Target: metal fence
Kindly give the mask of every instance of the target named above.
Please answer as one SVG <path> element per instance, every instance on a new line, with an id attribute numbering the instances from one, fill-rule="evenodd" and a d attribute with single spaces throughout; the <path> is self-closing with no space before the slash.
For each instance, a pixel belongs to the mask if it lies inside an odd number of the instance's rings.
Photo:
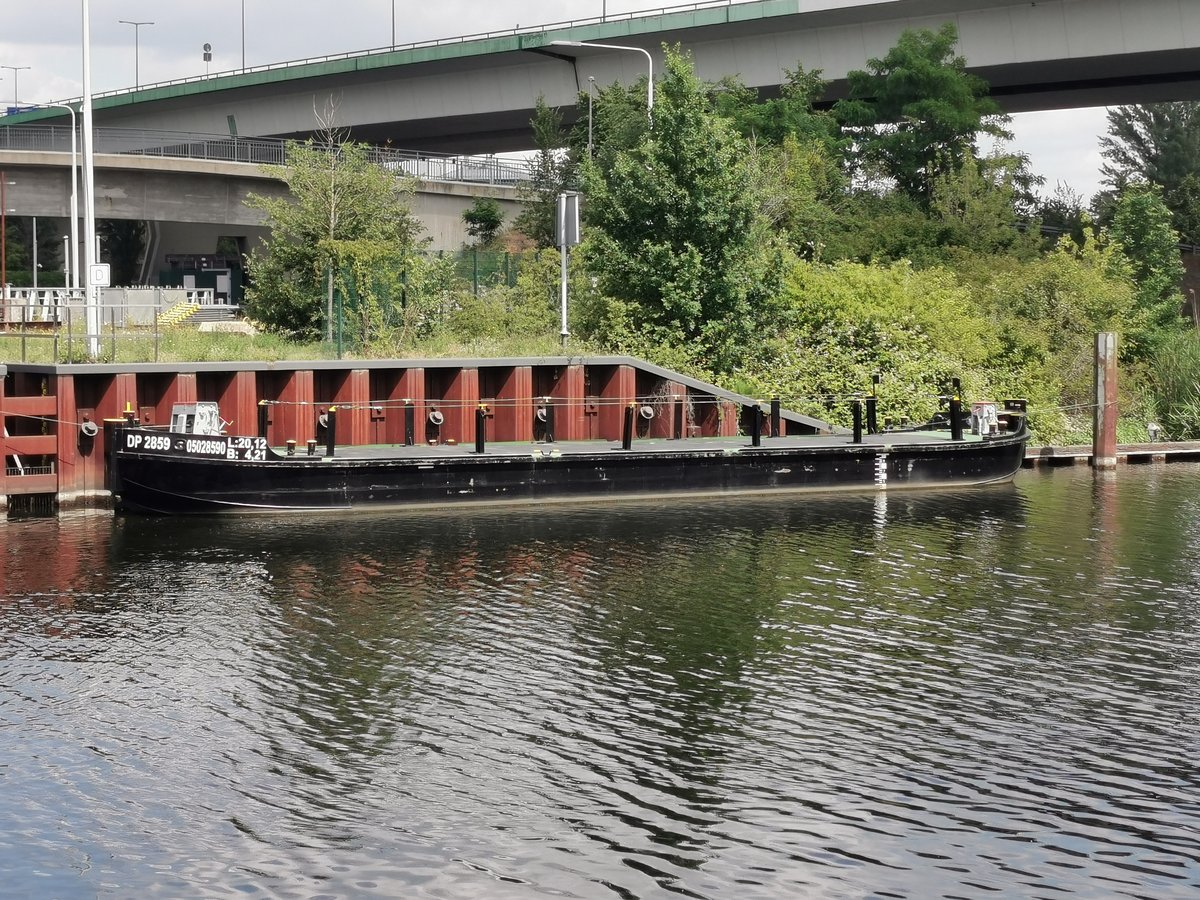
<path id="1" fill-rule="evenodd" d="M 262 165 L 283 165 L 289 142 L 281 139 L 258 138 L 140 129 L 96 128 L 94 132 L 94 153 L 170 158 L 181 158 Z M 461 156 L 386 148 L 370 148 L 368 158 L 385 169 L 424 180 L 509 185 L 530 180 L 530 161 L 524 158 L 489 155 Z M 0 125 L 0 150 L 72 152 L 72 131 L 69 126 L 49 125 Z"/>
<path id="2" fill-rule="evenodd" d="M 160 322 L 161 309 L 156 305 L 138 311 L 134 318 L 145 323 L 131 328 L 129 307 L 102 307 L 99 311 L 99 333 L 88 332 L 86 310 L 81 299 L 75 302 L 48 304 L 0 325 L 0 359 L 12 359 L 19 353 L 20 362 L 88 362 L 90 345 L 94 340 L 111 361 L 118 359 L 118 345 L 133 342 L 144 345 L 145 354 L 158 361 L 163 328 Z"/>

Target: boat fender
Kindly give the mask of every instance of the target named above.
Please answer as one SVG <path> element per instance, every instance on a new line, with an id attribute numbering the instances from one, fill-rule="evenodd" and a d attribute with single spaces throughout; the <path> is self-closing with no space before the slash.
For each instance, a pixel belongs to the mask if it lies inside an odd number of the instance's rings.
<path id="1" fill-rule="evenodd" d="M 639 412 L 642 418 L 646 420 L 652 420 L 655 416 L 655 410 L 650 405 L 641 405 Z"/>
<path id="2" fill-rule="evenodd" d="M 428 417 L 428 422 L 435 426 L 441 426 L 444 422 L 444 416 L 440 411 L 435 409 L 429 412 Z"/>
<path id="3" fill-rule="evenodd" d="M 85 421 L 80 424 L 80 432 L 83 437 L 88 438 L 94 438 L 98 433 L 98 427 L 96 423 L 92 421 Z"/>

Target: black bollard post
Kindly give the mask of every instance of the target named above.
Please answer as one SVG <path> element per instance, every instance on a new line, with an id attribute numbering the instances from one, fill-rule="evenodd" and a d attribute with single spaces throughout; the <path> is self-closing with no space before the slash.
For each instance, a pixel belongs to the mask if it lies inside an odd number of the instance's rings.
<path id="1" fill-rule="evenodd" d="M 555 408 L 551 400 L 548 396 L 545 400 L 545 405 L 546 417 L 544 422 L 545 440 L 548 444 L 555 442 Z"/>
<path id="2" fill-rule="evenodd" d="M 875 373 L 872 377 L 872 385 L 871 392 L 866 401 L 866 425 L 868 434 L 876 434 L 878 431 L 877 412 L 877 400 L 878 386 L 881 380 L 881 376 Z"/>
<path id="3" fill-rule="evenodd" d="M 752 414 L 751 431 L 752 446 L 757 447 L 761 446 L 761 436 L 763 420 L 763 412 L 760 404 L 755 403 Z"/>
<path id="4" fill-rule="evenodd" d="M 296 444 L 296 439 L 288 439 L 285 444 L 286 448 L 286 456 L 290 457 L 295 456 Z"/>
<path id="5" fill-rule="evenodd" d="M 415 408 L 411 399 L 406 399 L 404 413 L 404 440 L 405 446 L 413 446 L 415 443 Z"/>
<path id="6" fill-rule="evenodd" d="M 268 406 L 266 400 L 260 400 L 258 406 L 258 437 L 266 438 L 268 429 Z"/>
<path id="7" fill-rule="evenodd" d="M 855 399 L 852 404 L 853 428 L 853 443 L 858 444 L 862 444 L 863 432 L 863 400 Z"/>
<path id="8" fill-rule="evenodd" d="M 487 406 L 481 403 L 477 408 L 476 412 L 475 433 L 475 452 L 481 454 L 485 453 L 485 437 L 487 414 Z"/>
<path id="9" fill-rule="evenodd" d="M 630 402 L 625 409 L 622 436 L 622 450 L 631 450 L 634 427 L 634 420 L 636 403 Z"/>
<path id="10" fill-rule="evenodd" d="M 961 410 L 961 400 L 956 394 L 949 399 L 949 412 L 951 428 L 951 439 L 955 441 L 961 441 L 963 438 L 963 428 Z"/>
<path id="11" fill-rule="evenodd" d="M 336 434 L 336 406 L 330 406 L 327 413 L 326 438 L 326 456 L 331 457 L 335 456 Z"/>
<path id="12" fill-rule="evenodd" d="M 771 401 L 771 437 L 777 437 L 781 436 L 781 402 L 779 396 L 774 396 Z"/>

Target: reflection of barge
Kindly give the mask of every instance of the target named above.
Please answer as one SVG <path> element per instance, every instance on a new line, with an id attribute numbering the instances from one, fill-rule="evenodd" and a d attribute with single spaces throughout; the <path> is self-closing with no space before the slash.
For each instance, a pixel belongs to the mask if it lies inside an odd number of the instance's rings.
<path id="1" fill-rule="evenodd" d="M 518 502 L 788 491 L 881 490 L 976 485 L 1008 481 L 1021 465 L 1028 436 L 1022 402 L 1010 403 L 997 415 L 976 416 L 981 434 L 966 434 L 956 400 L 941 425 L 872 434 L 854 433 L 760 438 L 761 412 L 753 411 L 751 436 L 634 440 L 636 405 L 627 405 L 622 441 L 502 443 L 444 446 L 335 447 L 336 410 L 325 416 L 326 444 L 309 441 L 306 453 L 281 454 L 262 437 L 230 436 L 178 416 L 171 428 L 116 427 L 111 464 L 112 487 L 118 510 L 166 514 L 342 509 L 365 507 L 439 505 L 493 501 Z M 480 407 L 478 436 L 483 434 L 486 408 Z"/>

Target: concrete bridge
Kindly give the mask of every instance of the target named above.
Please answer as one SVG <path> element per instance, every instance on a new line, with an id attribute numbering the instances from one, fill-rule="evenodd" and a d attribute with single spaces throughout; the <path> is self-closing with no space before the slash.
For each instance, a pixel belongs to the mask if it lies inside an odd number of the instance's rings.
<path id="1" fill-rule="evenodd" d="M 233 238 L 244 250 L 252 247 L 267 234 L 260 211 L 245 204 L 250 193 L 276 198 L 286 194 L 286 186 L 258 162 L 118 153 L 96 153 L 95 160 L 96 218 L 146 221 L 147 244 L 139 283 L 157 284 L 159 273 L 172 267 L 172 258 L 184 254 L 203 258 L 213 254 L 220 238 Z M 446 160 L 407 161 L 397 171 L 421 173 L 411 210 L 423 224 L 432 250 L 458 250 L 467 237 L 461 215 L 480 195 L 497 199 L 509 221 L 520 211 L 513 183 L 455 180 Z M 71 152 L 63 150 L 0 150 L 0 172 L 5 173 L 7 215 L 70 221 Z"/>
<path id="2" fill-rule="evenodd" d="M 777 90 L 786 68 L 821 69 L 831 82 L 829 98 L 844 95 L 846 73 L 885 53 L 907 28 L 936 28 L 948 21 L 958 25 L 961 50 L 972 70 L 987 79 L 1008 112 L 1200 97 L 1200 4 L 1192 0 L 757 0 L 740 4 L 715 0 L 661 11 L 536 27 L 279 64 L 107 93 L 94 99 L 97 125 L 259 136 L 305 136 L 314 130 L 314 110 L 332 99 L 339 123 L 363 142 L 458 153 L 493 152 L 531 147 L 529 124 L 537 96 L 574 114 L 575 99 L 590 83 L 633 82 L 648 70 L 642 53 L 556 45 L 557 41 L 596 42 L 644 48 L 661 64 L 661 45 L 679 43 L 693 54 L 699 76 L 710 81 L 732 73 L 767 93 Z M 12 122 L 64 121 L 65 112 L 48 110 L 9 116 Z"/>

